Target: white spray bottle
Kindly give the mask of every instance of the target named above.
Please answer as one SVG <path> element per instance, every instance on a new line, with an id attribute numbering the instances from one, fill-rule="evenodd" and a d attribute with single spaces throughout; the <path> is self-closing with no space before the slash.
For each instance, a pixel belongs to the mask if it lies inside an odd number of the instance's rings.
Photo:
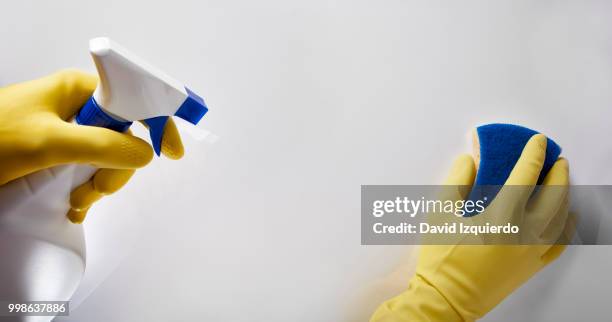
<path id="1" fill-rule="evenodd" d="M 93 166 L 70 164 L 42 170 L 10 182 L 0 188 L 0 302 L 22 303 L 29 301 L 68 301 L 76 290 L 85 270 L 86 248 L 82 225 L 71 223 L 66 217 L 69 207 L 69 195 L 73 189 L 88 180 L 96 170 Z M 90 41 L 89 48 L 100 78 L 100 82 L 94 93 L 77 115 L 75 121 L 84 126 L 99 126 L 122 132 L 127 130 L 133 121 L 142 120 L 148 125 L 154 150 L 159 156 L 164 128 L 169 116 L 177 116 L 196 125 L 208 110 L 203 100 L 180 83 L 135 56 L 108 38 L 95 38 Z M 50 321 L 53 316 L 29 316 L 25 317 L 14 317 L 14 321 Z"/>

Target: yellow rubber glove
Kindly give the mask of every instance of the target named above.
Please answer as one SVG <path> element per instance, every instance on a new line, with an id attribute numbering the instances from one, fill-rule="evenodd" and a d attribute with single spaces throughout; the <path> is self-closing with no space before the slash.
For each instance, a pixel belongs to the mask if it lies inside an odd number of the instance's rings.
<path id="1" fill-rule="evenodd" d="M 483 316 L 537 272 L 558 257 L 565 250 L 565 245 L 474 245 L 459 244 L 455 245 L 423 245 L 420 250 L 415 274 L 409 283 L 408 290 L 380 305 L 371 318 L 371 322 L 429 321 L 434 322 L 473 321 Z M 495 215 L 505 216 L 504 211 L 515 212 L 505 218 L 514 217 L 518 211 L 526 218 L 537 213 L 542 224 L 532 226 L 539 231 L 541 239 L 556 241 L 566 234 L 570 234 L 573 227 L 572 218 L 568 217 L 567 198 L 567 187 L 569 183 L 569 170 L 567 161 L 561 158 L 556 162 L 543 182 L 543 186 L 558 186 L 562 188 L 546 190 L 529 199 L 532 188 L 537 182 L 545 157 L 546 139 L 542 134 L 533 136 L 526 145 L 520 158 L 506 182 L 506 186 L 517 185 L 519 189 L 509 193 L 504 191 L 504 187 L 485 212 L 496 211 Z M 476 173 L 474 161 L 470 155 L 460 156 L 454 163 L 453 169 L 445 184 L 468 186 L 473 185 Z M 465 198 L 466 191 L 457 191 L 455 199 Z M 514 193 L 524 187 L 528 193 Z"/>
<path id="2" fill-rule="evenodd" d="M 145 141 L 126 133 L 119 133 L 108 129 L 72 124 L 71 120 L 92 94 L 97 84 L 97 77 L 75 70 L 65 70 L 39 79 L 0 88 L 0 185 L 42 169 L 69 163 L 89 164 L 100 168 L 89 181 L 78 187 L 72 192 L 70 200 L 72 208 L 67 215 L 72 222 L 81 223 L 92 204 L 103 196 L 113 193 L 121 188 L 130 178 L 136 169 L 144 166 L 151 161 L 153 154 L 151 146 Z M 183 155 L 183 146 L 174 122 L 170 119 L 166 126 L 162 143 L 162 151 L 168 158 L 177 159 Z"/>

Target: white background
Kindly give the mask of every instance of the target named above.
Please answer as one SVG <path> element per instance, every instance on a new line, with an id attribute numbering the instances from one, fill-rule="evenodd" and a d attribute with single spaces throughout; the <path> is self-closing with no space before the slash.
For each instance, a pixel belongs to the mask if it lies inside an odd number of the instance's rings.
<path id="1" fill-rule="evenodd" d="M 34 78 L 68 66 L 94 71 L 87 50 L 88 38 L 107 35 L 188 85 L 205 98 L 211 110 L 203 122 L 220 138 L 213 146 L 185 138 L 188 153 L 180 163 L 159 159 L 138 173 L 122 191 L 95 206 L 87 222 L 89 235 L 103 238 L 90 244 L 89 256 L 106 251 L 127 256 L 72 314 L 71 321 L 365 321 L 378 303 L 402 290 L 413 268 L 413 247 L 360 246 L 360 184 L 439 184 L 457 153 L 471 151 L 465 137 L 472 127 L 487 122 L 517 123 L 539 130 L 553 138 L 564 148 L 575 184 L 612 184 L 611 160 L 612 80 L 612 3 L 604 1 L 204 1 L 56 1 L 5 1 L 0 9 L 1 41 L 0 86 Z M 603 246 L 573 248 L 492 312 L 485 321 L 554 321 L 601 320 L 609 317 L 609 288 L 612 283 L 612 248 Z M 109 227 L 124 227 L 115 237 Z M 89 263 L 91 270 L 101 263 Z"/>

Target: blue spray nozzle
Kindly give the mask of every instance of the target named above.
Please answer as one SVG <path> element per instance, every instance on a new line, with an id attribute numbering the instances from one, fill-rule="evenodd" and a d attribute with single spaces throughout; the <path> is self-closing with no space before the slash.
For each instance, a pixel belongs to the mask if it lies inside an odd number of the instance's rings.
<path id="1" fill-rule="evenodd" d="M 197 124 L 208 111 L 208 109 L 202 97 L 199 96 L 190 90 L 189 88 L 185 87 L 185 89 L 188 95 L 175 114 L 175 116 L 179 117 L 195 125 Z"/>

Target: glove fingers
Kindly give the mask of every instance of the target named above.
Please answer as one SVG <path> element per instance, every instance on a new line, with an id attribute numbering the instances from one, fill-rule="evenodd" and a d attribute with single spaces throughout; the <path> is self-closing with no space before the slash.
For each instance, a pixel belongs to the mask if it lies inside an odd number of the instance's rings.
<path id="1" fill-rule="evenodd" d="M 48 167 L 53 165 L 69 163 L 79 163 L 90 164 L 100 168 L 131 169 L 143 167 L 151 161 L 153 154 L 151 146 L 143 140 L 127 133 L 121 133 L 103 128 L 78 125 L 64 122 L 60 122 L 51 129 L 47 144 L 42 159 L 43 167 Z"/>
<path id="2" fill-rule="evenodd" d="M 171 117 L 165 125 L 164 134 L 162 140 L 161 151 L 165 156 L 171 159 L 177 160 L 181 158 L 184 154 L 184 149 L 181 138 L 175 123 Z"/>
<path id="3" fill-rule="evenodd" d="M 170 117 L 166 123 L 162 139 L 161 148 L 161 153 L 167 157 L 171 159 L 176 160 L 180 159 L 184 154 L 184 147 L 179 133 L 175 123 L 171 117 Z M 149 127 L 145 122 L 141 121 L 142 124 L 147 128 Z"/>
<path id="4" fill-rule="evenodd" d="M 464 154 L 457 157 L 454 161 L 449 174 L 443 184 L 450 187 L 442 187 L 441 200 L 453 200 L 451 201 L 461 200 L 466 198 L 474 182 L 476 174 L 474 160 L 470 155 Z"/>
<path id="5" fill-rule="evenodd" d="M 90 180 L 84 183 L 72 191 L 70 198 L 71 212 L 69 212 L 68 217 L 73 223 L 81 223 L 85 218 L 87 211 L 91 206 L 95 202 L 102 198 L 103 196 L 111 194 L 117 191 L 126 184 L 135 172 L 133 169 L 99 169 Z"/>
<path id="6" fill-rule="evenodd" d="M 557 242 L 561 236 L 565 228 L 569 210 L 569 196 L 566 194 L 564 199 L 559 201 L 556 205 L 548 205 L 557 210 L 555 214 L 550 218 L 549 217 L 550 223 L 542 227 L 535 226 L 542 229 L 542 231 L 539 237 L 540 243 L 552 244 Z"/>
<path id="7" fill-rule="evenodd" d="M 128 169 L 100 169 L 93 175 L 91 179 L 73 190 L 70 199 L 70 204 L 73 209 L 81 210 L 89 208 L 94 202 L 102 198 L 103 196 L 111 194 L 117 191 L 125 185 L 134 174 L 136 170 Z"/>
<path id="8" fill-rule="evenodd" d="M 462 154 L 455 159 L 452 166 L 449 174 L 444 182 L 444 185 L 472 185 L 474 181 L 476 172 L 474 161 L 470 155 L 466 154 Z"/>
<path id="9" fill-rule="evenodd" d="M 93 178 L 94 188 L 99 192 L 105 195 L 108 195 L 116 192 L 124 186 L 130 179 L 134 175 L 135 171 L 134 169 L 101 169 L 96 172 Z"/>
<path id="10" fill-rule="evenodd" d="M 476 172 L 474 160 L 469 154 L 462 154 L 454 160 L 450 171 L 442 186 L 440 186 L 437 199 L 444 203 L 449 201 L 455 203 L 456 201 L 465 199 L 469 193 L 473 184 L 475 178 Z M 455 216 L 443 216 L 433 213 L 429 213 L 426 219 L 427 223 L 434 226 L 441 226 L 445 224 L 450 224 L 459 219 Z M 421 245 L 436 244 L 440 242 L 440 238 L 434 235 L 424 235 L 421 241 Z M 458 235 L 454 235 L 445 240 L 446 243 L 457 243 L 462 236 Z"/>
<path id="11" fill-rule="evenodd" d="M 558 258 L 565 250 L 567 247 L 567 245 L 552 245 L 548 250 L 542 257 L 542 262 L 543 260 L 544 265 L 547 265 Z"/>
<path id="12" fill-rule="evenodd" d="M 564 245 L 570 244 L 573 238 L 576 231 L 577 223 L 577 219 L 576 214 L 569 212 L 567 216 L 567 218 L 564 229 L 557 242 L 557 244 L 566 244 Z"/>
<path id="13" fill-rule="evenodd" d="M 566 159 L 560 158 L 555 163 L 545 178 L 543 183 L 540 189 L 534 197 L 529 201 L 528 210 L 529 215 L 526 219 L 526 228 L 533 232 L 535 237 L 541 240 L 542 243 L 552 243 L 556 241 L 563 230 L 567 219 L 569 200 L 569 167 Z"/>
<path id="14" fill-rule="evenodd" d="M 551 246 L 543 254 L 541 258 L 545 266 L 555 260 L 561 255 L 571 241 L 576 230 L 576 218 L 574 214 L 569 213 L 566 220 L 565 225 L 563 232 L 555 244 Z"/>
<path id="15" fill-rule="evenodd" d="M 80 210 L 76 210 L 71 208 L 67 213 L 67 217 L 72 223 L 77 224 L 81 224 L 84 220 L 86 216 L 89 209 L 88 208 Z"/>
<path id="16" fill-rule="evenodd" d="M 542 184 L 542 185 L 547 186 L 567 186 L 569 183 L 569 164 L 566 159 L 561 157 L 555 163 L 549 172 L 546 176 Z"/>
<path id="17" fill-rule="evenodd" d="M 79 211 L 86 210 L 95 202 L 102 198 L 104 196 L 96 190 L 92 179 L 91 179 L 76 188 L 71 192 L 70 199 L 70 205 L 72 209 Z"/>
<path id="18" fill-rule="evenodd" d="M 547 140 L 545 136 L 541 134 L 537 134 L 532 136 L 524 148 L 520 157 L 513 169 L 508 179 L 506 180 L 505 185 L 513 185 L 532 186 L 536 184 L 537 182 L 544 163 L 546 152 Z"/>
<path id="19" fill-rule="evenodd" d="M 525 206 L 536 184 L 544 162 L 546 149 L 547 140 L 545 136 L 541 134 L 537 134 L 532 136 L 524 148 L 520 157 L 513 169 L 510 175 L 490 206 L 489 209 L 499 209 L 499 211 L 495 211 L 495 219 L 498 224 L 514 223 L 519 224 L 523 222 L 522 214 Z"/>

